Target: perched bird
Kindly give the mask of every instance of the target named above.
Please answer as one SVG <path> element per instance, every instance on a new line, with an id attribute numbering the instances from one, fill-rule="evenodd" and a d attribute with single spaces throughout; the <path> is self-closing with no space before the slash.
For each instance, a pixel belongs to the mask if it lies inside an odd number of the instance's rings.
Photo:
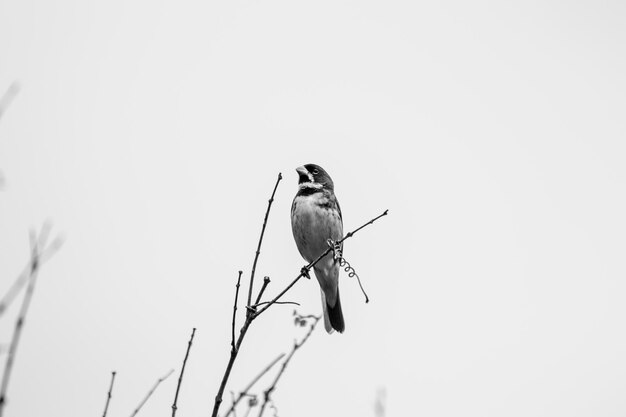
<path id="1" fill-rule="evenodd" d="M 308 164 L 295 169 L 299 176 L 298 191 L 293 201 L 291 211 L 291 218 L 292 230 L 297 247 L 303 258 L 309 263 L 317 259 L 322 253 L 328 249 L 328 238 L 338 242 L 343 236 L 343 227 L 341 210 L 334 192 L 334 184 L 331 178 L 325 170 L 316 164 Z M 314 273 L 320 285 L 325 328 L 328 333 L 332 333 L 334 329 L 341 333 L 345 328 L 338 287 L 339 269 L 339 260 L 334 258 L 332 250 L 314 266 Z"/>

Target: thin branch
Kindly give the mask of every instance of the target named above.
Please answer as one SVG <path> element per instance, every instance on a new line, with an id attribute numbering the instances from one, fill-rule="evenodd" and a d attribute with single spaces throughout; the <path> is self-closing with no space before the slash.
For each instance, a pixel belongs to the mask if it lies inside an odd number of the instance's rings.
<path id="1" fill-rule="evenodd" d="M 299 306 L 301 305 L 297 302 L 289 301 L 275 301 L 274 304 L 281 305 L 295 305 Z M 269 303 L 272 301 L 265 301 L 253 305 L 252 307 L 255 308 Z"/>
<path id="2" fill-rule="evenodd" d="M 224 417 L 226 417 L 235 412 L 235 408 L 242 398 L 247 395 L 251 389 L 261 377 L 267 373 L 276 363 L 286 355 L 282 353 L 263 369 L 244 389 L 233 402 L 232 406 L 225 415 Z"/>
<path id="3" fill-rule="evenodd" d="M 112 373 L 110 385 L 108 392 L 104 410 L 103 417 L 106 417 L 107 412 L 110 400 L 112 397 L 112 391 L 115 378 L 116 375 L 116 371 L 112 371 Z"/>
<path id="4" fill-rule="evenodd" d="M 160 384 L 162 382 L 170 376 L 174 371 L 174 369 L 171 369 L 167 374 L 162 377 L 158 379 L 151 389 L 137 407 L 131 415 L 131 417 L 134 417 L 140 410 L 148 400 Z"/>
<path id="5" fill-rule="evenodd" d="M 244 323 L 242 327 L 234 349 L 231 349 L 230 357 L 217 394 L 216 395 L 213 409 L 212 413 L 212 417 L 217 417 L 218 412 L 222 401 L 222 396 L 233 366 L 241 345 L 249 327 L 252 322 L 254 315 L 248 314 Z"/>
<path id="6" fill-rule="evenodd" d="M 254 318 L 254 312 L 250 310 L 255 273 L 265 230 L 270 211 L 278 185 L 282 178 L 282 174 L 279 172 L 278 177 L 271 196 L 268 202 L 268 207 L 266 211 L 259 241 L 252 268 L 247 303 L 248 309 L 245 321 L 241 328 L 239 336 L 233 347 L 231 341 L 231 354 L 217 394 L 216 395 L 212 413 L 212 417 L 217 417 L 218 411 L 223 399 L 223 393 L 231 371 L 241 345 L 249 327 Z"/>
<path id="7" fill-rule="evenodd" d="M 3 314 L 24 286 L 28 281 L 30 276 L 31 266 L 29 262 L 5 294 L 0 302 L 0 317 Z"/>
<path id="8" fill-rule="evenodd" d="M 32 265 L 32 259 L 30 259 L 22 271 L 0 301 L 0 317 L 3 315 L 19 293 L 22 288 L 28 283 L 31 275 Z M 63 237 L 56 237 L 50 245 L 49 245 L 38 254 L 38 264 L 40 265 L 47 261 L 63 244 Z M 31 247 L 35 245 L 40 248 L 44 248 L 50 233 L 51 224 L 46 221 L 42 227 L 39 238 L 31 237 Z"/>
<path id="9" fill-rule="evenodd" d="M 271 196 L 268 201 L 268 205 L 264 220 L 260 237 L 255 256 L 251 273 L 249 289 L 247 304 L 249 306 L 251 305 L 255 272 L 257 263 L 260 253 L 260 251 L 266 227 L 269 214 L 279 182 L 282 180 L 282 174 L 279 172 L 278 177 Z"/>
<path id="10" fill-rule="evenodd" d="M 272 384 L 264 393 L 264 400 L 262 404 L 259 412 L 258 417 L 262 417 L 263 414 L 268 403 L 271 399 L 270 397 L 272 393 L 275 389 L 278 382 L 285 371 L 288 364 L 295 353 L 308 339 L 314 330 L 317 324 L 321 318 L 321 316 L 315 316 L 313 321 L 308 332 L 300 342 L 294 342 L 294 345 L 290 353 L 287 357 L 283 363 Z"/>
<path id="11" fill-rule="evenodd" d="M 235 326 L 236 318 L 237 304 L 240 285 L 240 282 L 243 271 L 240 270 L 238 276 L 236 287 L 236 291 L 234 304 L 233 311 L 232 326 L 231 349 L 234 350 L 235 348 Z"/>
<path id="12" fill-rule="evenodd" d="M 264 281 L 261 290 L 260 290 L 255 302 L 255 306 L 259 305 L 259 302 L 263 294 L 271 280 L 270 280 L 269 276 L 265 276 L 264 279 Z"/>
<path id="13" fill-rule="evenodd" d="M 24 325 L 27 313 L 32 299 L 39 270 L 43 262 L 42 256 L 59 248 L 61 244 L 55 244 L 57 238 L 50 247 L 44 249 L 49 233 L 49 226 L 43 225 L 38 239 L 35 232 L 31 230 L 30 234 L 31 250 L 31 254 L 30 265 L 28 273 L 28 284 L 16 322 L 5 365 L 2 380 L 0 387 L 0 417 L 2 417 L 6 403 L 6 396 L 16 354 L 20 338 Z"/>
<path id="14" fill-rule="evenodd" d="M 328 247 L 321 255 L 312 262 L 307 265 L 303 267 L 299 275 L 280 293 L 264 307 L 262 309 L 255 313 L 255 317 L 257 317 L 269 308 L 273 304 L 275 303 L 304 276 L 308 276 L 308 274 L 313 267 L 323 258 L 330 253 L 333 249 L 332 247 Z M 347 239 L 352 237 L 359 231 L 368 225 L 373 224 L 377 220 L 382 217 L 388 215 L 388 210 L 385 210 L 383 213 L 369 221 L 353 231 L 349 233 L 336 243 L 340 244 Z"/>
<path id="15" fill-rule="evenodd" d="M 189 341 L 181 370 L 179 377 L 174 400 L 172 407 L 172 417 L 175 417 L 176 412 L 178 408 L 177 403 L 179 393 L 181 385 L 186 364 L 192 344 L 196 329 L 197 328 L 193 328 L 191 336 Z"/>

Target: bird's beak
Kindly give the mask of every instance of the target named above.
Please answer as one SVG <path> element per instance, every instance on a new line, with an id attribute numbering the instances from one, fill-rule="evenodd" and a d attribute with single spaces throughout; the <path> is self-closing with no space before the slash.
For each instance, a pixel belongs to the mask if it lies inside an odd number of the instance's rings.
<path id="1" fill-rule="evenodd" d="M 296 172 L 301 176 L 303 176 L 308 177 L 308 173 L 307 169 L 303 166 L 301 166 L 296 168 Z"/>

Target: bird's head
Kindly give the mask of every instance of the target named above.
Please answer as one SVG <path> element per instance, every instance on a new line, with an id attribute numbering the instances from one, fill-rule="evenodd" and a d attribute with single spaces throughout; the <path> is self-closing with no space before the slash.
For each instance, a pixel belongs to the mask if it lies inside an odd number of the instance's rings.
<path id="1" fill-rule="evenodd" d="M 334 184 L 331 178 L 323 168 L 315 164 L 306 164 L 295 169 L 299 176 L 299 187 L 321 188 L 325 188 L 330 190 L 334 190 Z"/>

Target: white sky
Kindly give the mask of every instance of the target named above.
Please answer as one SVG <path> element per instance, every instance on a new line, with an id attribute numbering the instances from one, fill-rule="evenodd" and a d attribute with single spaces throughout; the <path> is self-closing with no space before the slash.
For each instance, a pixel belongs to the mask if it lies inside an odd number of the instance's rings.
<path id="1" fill-rule="evenodd" d="M 625 6 L 623 2 L 539 2 L 205 1 L 0 1 L 0 92 L 18 79 L 22 89 L 0 121 L 0 167 L 7 182 L 0 194 L 0 293 L 9 286 L 28 258 L 28 229 L 50 218 L 66 239 L 65 246 L 42 271 L 19 350 L 8 396 L 7 416 L 84 416 L 102 413 L 111 370 L 118 372 L 108 416 L 129 415 L 158 377 L 176 368 L 142 410 L 142 415 L 169 416 L 178 373 L 192 327 L 198 327 L 179 400 L 179 416 L 208 415 L 228 356 L 231 308 L 237 269 L 249 274 L 266 204 L 278 171 L 284 175 L 270 219 L 258 273 L 272 277 L 268 294 L 274 294 L 297 274 L 303 264 L 290 234 L 289 209 L 296 187 L 295 166 L 311 162 L 324 166 L 334 179 L 347 231 L 388 208 L 391 214 L 348 242 L 345 255 L 361 276 L 373 302 L 365 305 L 356 283 L 342 275 L 341 290 L 347 331 L 330 337 L 320 329 L 296 355 L 274 395 L 280 416 L 372 416 L 377 389 L 387 388 L 388 416 L 623 416 L 626 409 L 626 290 L 624 254 L 626 247 L 626 93 Z M 291 306 L 276 307 L 250 331 L 228 387 L 237 390 L 303 333 L 292 326 Z M 300 302 L 303 314 L 321 312 L 317 283 L 301 282 L 288 298 Z M 18 303 L 0 321 L 0 343 L 8 344 Z"/>

